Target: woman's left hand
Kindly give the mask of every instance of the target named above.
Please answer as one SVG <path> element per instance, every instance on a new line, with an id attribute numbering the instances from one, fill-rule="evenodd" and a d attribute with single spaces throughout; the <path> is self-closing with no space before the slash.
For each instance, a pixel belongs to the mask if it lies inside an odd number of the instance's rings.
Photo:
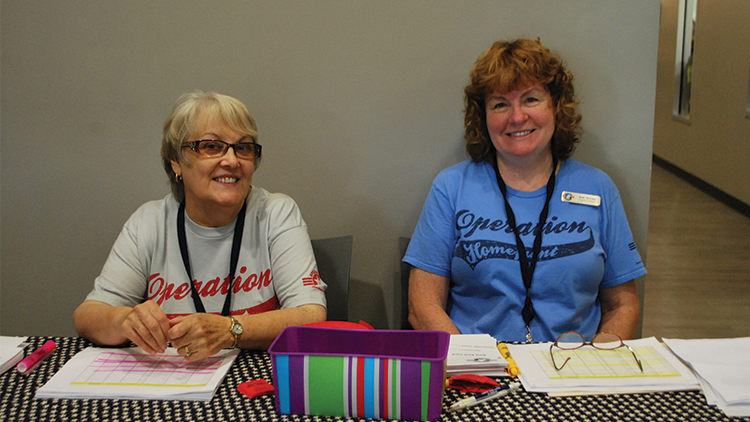
<path id="1" fill-rule="evenodd" d="M 228 317 L 213 314 L 197 313 L 192 315 L 177 317 L 170 320 L 169 338 L 174 348 L 189 361 L 201 360 L 217 353 L 224 348 L 231 347 L 234 342 L 234 338 L 230 331 L 231 321 Z"/>

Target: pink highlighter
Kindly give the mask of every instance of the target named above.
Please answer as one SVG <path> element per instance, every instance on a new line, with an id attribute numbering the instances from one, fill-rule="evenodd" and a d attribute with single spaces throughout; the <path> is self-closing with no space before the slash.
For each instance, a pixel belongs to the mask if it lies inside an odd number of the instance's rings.
<path id="1" fill-rule="evenodd" d="M 56 349 L 56 345 L 54 341 L 48 340 L 43 346 L 32 353 L 20 362 L 16 366 L 17 371 L 22 374 L 26 374 L 33 370 L 39 363 L 52 353 Z"/>

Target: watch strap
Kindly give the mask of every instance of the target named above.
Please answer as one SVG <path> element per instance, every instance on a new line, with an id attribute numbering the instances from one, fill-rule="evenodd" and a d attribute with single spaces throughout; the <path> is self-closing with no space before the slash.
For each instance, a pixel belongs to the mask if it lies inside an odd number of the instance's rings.
<path id="1" fill-rule="evenodd" d="M 231 319 L 232 324 L 230 327 L 230 331 L 234 337 L 234 343 L 231 349 L 236 349 L 238 345 L 240 338 L 240 336 L 234 329 L 235 326 L 239 326 L 242 327 L 238 320 L 232 316 L 230 314 L 229 318 Z"/>

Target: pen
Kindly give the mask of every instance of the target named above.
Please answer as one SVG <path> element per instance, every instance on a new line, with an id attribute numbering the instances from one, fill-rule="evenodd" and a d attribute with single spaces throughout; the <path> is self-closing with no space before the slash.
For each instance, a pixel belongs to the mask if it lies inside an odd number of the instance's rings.
<path id="1" fill-rule="evenodd" d="M 501 386 L 492 390 L 479 394 L 475 396 L 460 400 L 452 404 L 448 410 L 448 412 L 453 412 L 465 409 L 482 403 L 491 400 L 505 396 L 516 391 L 522 385 L 518 382 Z"/>
<path id="2" fill-rule="evenodd" d="M 16 366 L 17 371 L 22 374 L 26 374 L 33 370 L 38 364 L 48 356 L 55 350 L 56 346 L 55 341 L 49 340 L 41 347 L 32 353 L 20 362 Z"/>
<path id="3" fill-rule="evenodd" d="M 506 344 L 501 342 L 502 343 L 498 343 L 497 347 L 501 354 L 506 360 L 508 362 L 508 366 L 506 370 L 511 376 L 516 377 L 520 374 L 520 368 L 516 364 L 511 356 Z"/>

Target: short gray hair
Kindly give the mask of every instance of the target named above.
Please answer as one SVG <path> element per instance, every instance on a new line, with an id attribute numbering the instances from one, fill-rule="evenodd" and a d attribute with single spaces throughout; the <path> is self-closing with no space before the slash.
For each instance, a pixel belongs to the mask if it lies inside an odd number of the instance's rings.
<path id="1" fill-rule="evenodd" d="M 258 130 L 254 119 L 242 102 L 233 97 L 213 92 L 206 92 L 198 90 L 194 90 L 182 94 L 176 101 L 171 113 L 164 124 L 162 140 L 161 153 L 164 169 L 168 176 L 173 195 L 178 202 L 184 201 L 184 187 L 182 180 L 178 181 L 171 164 L 172 161 L 185 162 L 182 146 L 190 135 L 200 128 L 195 127 L 199 115 L 224 122 L 233 130 L 243 135 L 251 138 L 253 142 L 258 143 Z M 256 158 L 255 163 L 256 169 L 260 162 L 260 158 Z"/>

